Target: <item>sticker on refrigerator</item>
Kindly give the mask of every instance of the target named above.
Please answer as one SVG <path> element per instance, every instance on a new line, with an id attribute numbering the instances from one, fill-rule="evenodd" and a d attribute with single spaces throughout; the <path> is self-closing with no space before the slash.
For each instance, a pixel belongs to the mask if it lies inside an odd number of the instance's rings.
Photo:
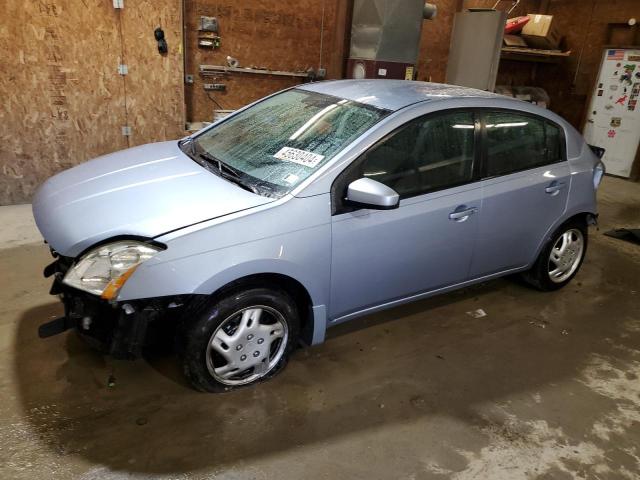
<path id="1" fill-rule="evenodd" d="M 622 118 L 620 117 L 612 117 L 611 119 L 610 126 L 616 128 L 621 126 L 621 122 Z"/>
<path id="2" fill-rule="evenodd" d="M 615 103 L 617 104 L 624 105 L 626 102 L 628 97 L 626 94 L 617 99 Z"/>
<path id="3" fill-rule="evenodd" d="M 607 59 L 608 60 L 624 60 L 624 55 L 625 51 L 622 49 L 615 49 L 611 50 L 608 50 Z"/>
<path id="4" fill-rule="evenodd" d="M 614 138 L 616 135 L 616 131 L 614 129 L 610 129 L 607 134 L 609 138 Z"/>
<path id="5" fill-rule="evenodd" d="M 627 85 L 631 85 L 632 81 L 632 75 L 637 65 L 633 64 L 625 64 L 624 67 L 624 72 L 620 77 L 620 82 L 622 83 L 626 83 Z"/>
<path id="6" fill-rule="evenodd" d="M 638 96 L 640 96 L 640 82 L 638 82 L 633 85 L 629 101 L 627 105 L 628 111 L 635 111 L 635 110 L 637 103 Z"/>

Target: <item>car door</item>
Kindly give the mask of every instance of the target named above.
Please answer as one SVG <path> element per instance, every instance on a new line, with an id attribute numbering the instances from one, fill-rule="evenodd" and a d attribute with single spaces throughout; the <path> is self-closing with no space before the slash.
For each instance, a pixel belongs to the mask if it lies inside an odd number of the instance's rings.
<path id="1" fill-rule="evenodd" d="M 479 126 L 472 111 L 449 111 L 449 113 L 437 113 L 413 120 L 376 144 L 359 158 L 338 177 L 332 186 L 332 251 L 330 316 L 334 320 L 371 307 L 464 281 L 468 276 L 480 215 L 481 187 L 476 180 L 479 173 L 476 148 Z M 372 178 L 394 189 L 400 196 L 399 208 L 391 210 L 377 210 L 353 207 L 344 200 L 348 183 L 363 177 Z"/>
<path id="2" fill-rule="evenodd" d="M 482 199 L 483 219 L 479 227 L 478 240 L 471 270 L 471 277 L 480 277 L 507 270 L 521 268 L 533 262 L 539 245 L 547 232 L 565 211 L 570 183 L 570 171 L 566 157 L 566 150 L 563 131 L 558 125 L 544 118 L 514 111 L 503 110 L 483 112 L 483 164 Z"/>

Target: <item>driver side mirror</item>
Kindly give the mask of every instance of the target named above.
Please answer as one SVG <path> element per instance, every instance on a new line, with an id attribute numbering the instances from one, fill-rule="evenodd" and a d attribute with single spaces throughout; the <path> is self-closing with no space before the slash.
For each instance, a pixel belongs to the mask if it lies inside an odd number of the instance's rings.
<path id="1" fill-rule="evenodd" d="M 373 179 L 364 177 L 354 181 L 348 185 L 346 199 L 350 203 L 364 208 L 385 210 L 398 208 L 399 204 L 399 194 L 389 187 Z"/>

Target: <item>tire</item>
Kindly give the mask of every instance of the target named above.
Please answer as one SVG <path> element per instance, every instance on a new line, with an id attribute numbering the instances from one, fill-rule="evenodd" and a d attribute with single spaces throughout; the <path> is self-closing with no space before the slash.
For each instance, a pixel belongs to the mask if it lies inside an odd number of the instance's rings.
<path id="1" fill-rule="evenodd" d="M 264 381 L 274 376 L 284 368 L 291 353 L 297 344 L 299 333 L 299 318 L 295 303 L 289 295 L 282 291 L 263 288 L 251 288 L 230 293 L 223 297 L 197 301 L 186 310 L 180 330 L 177 336 L 177 349 L 185 376 L 195 389 L 207 392 L 223 392 Z"/>
<path id="2" fill-rule="evenodd" d="M 588 228 L 586 222 L 580 219 L 571 219 L 555 231 L 550 240 L 541 251 L 536 261 L 530 270 L 522 274 L 523 280 L 530 285 L 542 291 L 552 291 L 557 290 L 567 285 L 580 269 L 586 253 L 588 242 Z M 572 241 L 567 243 L 568 247 L 564 251 L 566 256 L 560 256 L 558 248 L 565 244 L 568 234 Z M 554 250 L 554 259 L 550 258 Z"/>

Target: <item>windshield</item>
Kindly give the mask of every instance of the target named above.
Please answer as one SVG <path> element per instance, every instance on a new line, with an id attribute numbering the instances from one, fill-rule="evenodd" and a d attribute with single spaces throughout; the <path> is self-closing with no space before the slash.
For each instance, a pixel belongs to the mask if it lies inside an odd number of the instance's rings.
<path id="1" fill-rule="evenodd" d="M 262 195 L 279 197 L 289 192 L 389 112 L 353 101 L 308 91 L 293 89 L 271 97 L 232 117 L 195 138 L 191 147 L 192 157 L 201 163 L 208 163 L 208 168 L 229 178 L 224 172 L 223 167 L 234 175 L 233 180 Z"/>

